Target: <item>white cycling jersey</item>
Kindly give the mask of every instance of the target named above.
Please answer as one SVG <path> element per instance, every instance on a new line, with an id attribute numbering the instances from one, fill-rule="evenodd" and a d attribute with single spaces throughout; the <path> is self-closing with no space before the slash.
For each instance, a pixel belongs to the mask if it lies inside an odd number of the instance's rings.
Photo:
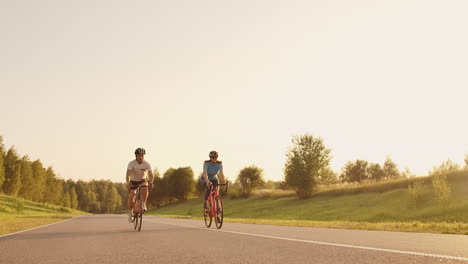
<path id="1" fill-rule="evenodd" d="M 140 181 L 144 179 L 148 173 L 148 171 L 151 171 L 151 165 L 146 161 L 144 159 L 142 163 L 140 163 L 136 160 L 133 160 L 129 162 L 127 170 L 131 171 L 129 177 L 131 181 Z"/>

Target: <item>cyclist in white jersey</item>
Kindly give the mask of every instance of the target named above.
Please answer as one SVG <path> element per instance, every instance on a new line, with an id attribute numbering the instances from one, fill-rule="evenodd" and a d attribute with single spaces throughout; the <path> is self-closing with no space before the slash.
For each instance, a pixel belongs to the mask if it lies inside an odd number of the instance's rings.
<path id="1" fill-rule="evenodd" d="M 130 161 L 127 168 L 126 178 L 127 186 L 129 193 L 128 205 L 129 211 L 129 215 L 128 220 L 131 224 L 132 220 L 132 216 L 133 200 L 135 195 L 135 191 L 139 185 L 148 187 L 148 182 L 151 188 L 153 187 L 153 183 L 154 177 L 152 171 L 151 166 L 148 162 L 144 160 L 144 156 L 146 153 L 143 148 L 137 148 L 135 151 L 135 160 Z M 148 193 L 148 188 L 141 188 L 142 199 L 143 205 L 143 210 L 146 211 L 147 210 L 146 203 L 149 192 Z M 145 177 L 148 174 L 149 183 Z"/>

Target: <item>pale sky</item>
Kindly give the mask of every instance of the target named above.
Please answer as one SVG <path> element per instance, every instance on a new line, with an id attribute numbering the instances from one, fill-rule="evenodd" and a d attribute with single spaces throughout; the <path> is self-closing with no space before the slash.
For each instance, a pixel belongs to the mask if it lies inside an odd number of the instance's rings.
<path id="1" fill-rule="evenodd" d="M 460 164 L 468 151 L 467 99 L 468 95 L 468 1 L 395 0 L 391 1 L 358 0 L 286 1 L 271 0 L 199 1 L 48 0 L 44 1 L 0 0 L 0 133 L 7 148 L 14 144 L 19 154 L 42 160 L 44 166 L 53 166 L 61 178 L 74 180 L 107 179 L 124 182 L 126 167 L 138 146 L 147 149 L 146 159 L 162 173 L 170 167 L 191 166 L 197 176 L 210 150 L 218 150 L 228 179 L 234 180 L 241 168 L 254 164 L 264 169 L 266 179 L 282 180 L 286 153 L 293 135 L 308 133 L 323 138 L 326 146 L 332 149 L 331 167 L 338 172 L 347 161 L 359 159 L 382 163 L 388 155 L 403 169 L 407 167 L 416 174 L 421 175 L 448 158 Z"/>

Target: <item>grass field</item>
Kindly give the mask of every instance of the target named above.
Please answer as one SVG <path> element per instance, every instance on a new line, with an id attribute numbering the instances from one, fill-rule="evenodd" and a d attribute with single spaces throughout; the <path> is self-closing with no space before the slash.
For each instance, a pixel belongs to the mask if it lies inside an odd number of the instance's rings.
<path id="1" fill-rule="evenodd" d="M 45 205 L 0 194 L 0 235 L 14 232 L 27 229 L 60 221 L 73 217 L 81 215 L 86 213 L 80 211 L 53 205 Z"/>
<path id="2" fill-rule="evenodd" d="M 286 195 L 264 194 L 268 191 L 258 192 L 246 199 L 224 199 L 226 221 L 285 225 L 367 229 L 376 230 L 427 232 L 441 233 L 468 234 L 468 172 L 461 175 L 455 175 L 448 178 L 451 189 L 450 199 L 445 203 L 438 201 L 433 189 L 430 178 L 424 178 L 424 184 L 421 190 L 423 198 L 416 203 L 412 202 L 407 186 L 415 181 L 414 179 L 395 182 L 362 186 L 349 186 L 326 190 L 318 193 L 311 198 L 304 200 L 298 200 L 293 193 Z M 201 218 L 202 199 L 197 198 L 188 201 L 171 204 L 155 210 L 150 210 L 149 214 L 194 218 Z"/>

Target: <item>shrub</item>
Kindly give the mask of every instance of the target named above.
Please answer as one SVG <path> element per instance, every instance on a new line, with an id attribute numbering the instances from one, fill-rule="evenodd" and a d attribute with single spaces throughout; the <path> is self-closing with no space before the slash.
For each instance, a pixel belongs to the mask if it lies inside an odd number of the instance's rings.
<path id="1" fill-rule="evenodd" d="M 256 190 L 252 192 L 252 196 L 256 198 L 263 199 L 274 199 L 286 197 L 293 196 L 295 192 L 291 190 L 283 190 L 275 189 L 277 190 L 271 189 L 262 189 L 260 190 Z"/>
<path id="2" fill-rule="evenodd" d="M 228 193 L 227 193 L 229 198 L 232 199 L 238 199 L 243 197 L 243 193 L 241 187 L 235 184 L 231 185 L 229 187 Z"/>
<path id="3" fill-rule="evenodd" d="M 439 202 L 446 204 L 448 203 L 450 197 L 451 191 L 450 185 L 448 183 L 447 178 L 445 174 L 437 173 L 433 176 L 432 183 L 433 187 Z"/>
<path id="4" fill-rule="evenodd" d="M 254 165 L 252 165 L 242 169 L 239 173 L 237 178 L 237 182 L 239 182 L 241 186 L 244 196 L 248 197 L 252 191 L 253 190 L 265 184 L 265 182 L 263 178 L 263 169 L 260 168 Z"/>
<path id="5" fill-rule="evenodd" d="M 408 185 L 409 198 L 409 202 L 410 206 L 418 206 L 421 202 L 423 199 L 423 189 L 424 181 L 422 180 L 418 180 L 413 183 Z"/>

